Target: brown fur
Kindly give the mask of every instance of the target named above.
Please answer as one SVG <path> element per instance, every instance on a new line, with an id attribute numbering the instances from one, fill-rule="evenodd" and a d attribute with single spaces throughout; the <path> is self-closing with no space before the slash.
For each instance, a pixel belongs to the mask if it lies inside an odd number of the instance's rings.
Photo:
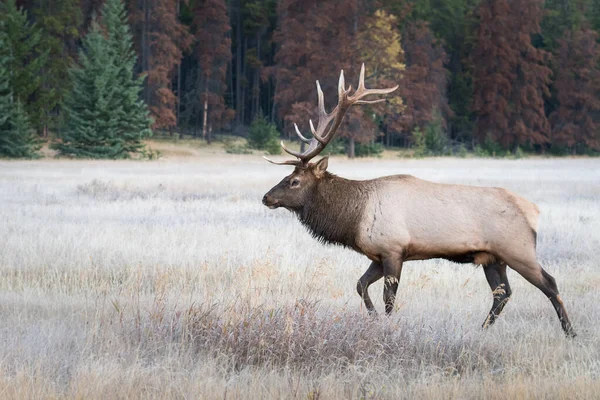
<path id="1" fill-rule="evenodd" d="M 570 336 L 575 336 L 553 278 L 538 264 L 535 252 L 539 210 L 536 205 L 504 189 L 431 183 L 408 175 L 398 175 L 363 181 L 355 181 L 341 178 L 327 172 L 328 158 L 323 158 L 317 163 L 295 168 L 294 172 L 285 178 L 264 196 L 263 203 L 271 208 L 284 207 L 295 213 L 312 235 L 322 242 L 344 245 L 365 255 L 374 262 L 359 282 L 357 288 L 370 312 L 375 312 L 368 295 L 368 285 L 385 276 L 384 295 L 387 313 L 392 310 L 403 261 L 443 258 L 460 263 L 472 263 L 490 267 L 485 271 L 489 281 L 509 287 L 504 272 L 495 273 L 495 266 L 507 264 L 545 293 L 554 305 L 564 330 Z M 491 325 L 508 299 L 509 293 L 501 303 L 495 304 L 484 326 Z"/>

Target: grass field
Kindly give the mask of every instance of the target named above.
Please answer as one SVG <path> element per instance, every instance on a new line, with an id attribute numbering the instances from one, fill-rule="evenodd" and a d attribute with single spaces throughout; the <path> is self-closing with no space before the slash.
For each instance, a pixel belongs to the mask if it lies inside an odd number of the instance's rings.
<path id="1" fill-rule="evenodd" d="M 331 159 L 329 170 L 345 177 L 360 179 L 404 172 L 434 181 L 505 187 L 539 204 L 541 211 L 538 250 L 542 266 L 555 277 L 578 337 L 567 341 L 549 301 L 516 273 L 508 271 L 514 293 L 500 320 L 485 333 L 480 329 L 493 300 L 481 268 L 438 260 L 406 263 L 393 316 L 368 317 L 355 290 L 356 282 L 369 265 L 368 260 L 354 251 L 318 244 L 286 210 L 268 210 L 259 199 L 291 169 L 268 164 L 256 155 L 232 156 L 199 150 L 184 155 L 165 149 L 166 158 L 155 162 L 65 161 L 52 160 L 0 162 L 0 398 L 182 398 L 415 399 L 600 398 L 600 159 L 551 159 L 485 160 L 481 159 L 359 160 Z M 381 281 L 369 289 L 379 311 L 383 309 Z"/>

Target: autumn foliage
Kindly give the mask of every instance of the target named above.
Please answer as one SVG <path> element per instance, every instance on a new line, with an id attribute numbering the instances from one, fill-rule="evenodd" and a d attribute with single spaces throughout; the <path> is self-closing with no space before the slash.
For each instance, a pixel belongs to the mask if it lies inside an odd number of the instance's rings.
<path id="1" fill-rule="evenodd" d="M 552 124 L 552 138 L 556 143 L 570 148 L 582 150 L 586 147 L 594 149 L 600 149 L 600 71 L 598 67 L 600 63 L 600 46 L 597 41 L 598 37 L 597 33 L 587 28 L 583 28 L 572 32 L 566 32 L 564 38 L 559 41 L 559 47 L 556 57 L 558 68 L 557 79 L 555 85 L 559 107 L 549 116 Z"/>
<path id="2" fill-rule="evenodd" d="M 198 58 L 199 68 L 196 87 L 199 95 L 199 102 L 202 112 L 202 134 L 205 138 L 212 126 L 219 127 L 225 122 L 233 118 L 233 114 L 227 111 L 227 107 L 224 100 L 224 94 L 226 87 L 226 75 L 231 57 L 231 40 L 228 36 L 230 29 L 225 0 L 199 0 L 194 11 L 194 17 L 196 44 L 195 52 Z"/>
<path id="3" fill-rule="evenodd" d="M 405 46 L 407 66 L 400 88 L 401 95 L 405 102 L 406 106 L 399 119 L 400 127 L 407 132 L 412 132 L 416 128 L 423 129 L 425 125 L 433 121 L 437 112 L 445 117 L 451 114 L 446 97 L 447 73 L 444 67 L 446 55 L 440 43 L 435 38 L 427 23 L 421 22 L 408 25 L 405 35 Z"/>
<path id="4" fill-rule="evenodd" d="M 476 44 L 472 57 L 474 73 L 474 108 L 477 115 L 476 136 L 480 141 L 489 140 L 496 142 L 506 149 L 515 149 L 520 145 L 547 144 L 550 125 L 545 114 L 544 101 L 549 95 L 549 88 L 551 73 L 548 63 L 549 53 L 533 46 L 530 36 L 540 33 L 540 24 L 543 14 L 541 0 L 533 0 L 525 2 L 510 0 L 483 0 L 478 9 L 479 21 Z"/>
<path id="5" fill-rule="evenodd" d="M 144 96 L 148 104 L 155 122 L 153 128 L 169 128 L 175 126 L 177 121 L 176 108 L 178 99 L 172 88 L 172 79 L 177 67 L 180 63 L 184 52 L 192 45 L 193 37 L 187 27 L 180 22 L 178 18 L 179 0 L 130 0 L 130 19 L 137 33 L 138 54 L 140 54 L 141 72 L 148 74 Z"/>

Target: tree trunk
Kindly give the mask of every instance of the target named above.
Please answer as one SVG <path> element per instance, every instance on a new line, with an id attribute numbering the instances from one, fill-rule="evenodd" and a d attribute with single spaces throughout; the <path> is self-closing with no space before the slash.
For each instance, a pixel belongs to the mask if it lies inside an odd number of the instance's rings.
<path id="1" fill-rule="evenodd" d="M 246 85 L 242 88 L 241 103 L 241 123 L 244 124 L 246 120 L 245 111 L 246 100 L 247 88 L 248 85 Z M 244 43 L 243 54 L 247 54 L 247 41 L 248 43 L 247 37 L 245 40 L 244 38 Z M 243 65 L 242 74 L 243 77 L 246 77 L 246 65 Z"/>
<path id="2" fill-rule="evenodd" d="M 209 125 L 207 137 L 206 139 L 208 144 L 210 145 L 212 142 L 212 123 Z"/>
<path id="3" fill-rule="evenodd" d="M 385 130 L 386 138 L 386 145 L 388 148 L 391 147 L 391 142 L 392 144 L 391 137 L 391 133 L 387 127 L 387 125 Z"/>
<path id="4" fill-rule="evenodd" d="M 183 57 L 178 63 L 177 80 L 177 97 L 176 120 L 176 127 L 180 128 L 179 127 L 180 123 L 181 103 L 181 77 Z M 177 15 L 178 21 L 180 16 L 180 0 L 177 0 Z"/>
<path id="5" fill-rule="evenodd" d="M 207 96 L 205 96 L 204 103 L 203 123 L 202 134 L 202 138 L 205 139 L 207 138 L 207 123 L 208 105 Z"/>
<path id="6" fill-rule="evenodd" d="M 275 80 L 274 89 L 272 93 L 273 93 L 273 96 L 271 97 L 272 101 L 271 109 L 270 122 L 273 123 L 275 122 L 275 116 L 276 104 L 275 97 L 277 93 L 277 80 Z"/>
<path id="7" fill-rule="evenodd" d="M 253 96 L 253 112 L 251 118 L 255 119 L 257 115 L 261 113 L 260 106 L 260 73 L 261 71 L 260 66 L 255 69 L 254 85 Z M 257 56 L 260 60 L 261 48 L 261 40 L 262 30 L 257 32 L 256 36 L 257 44 Z"/>
<path id="8" fill-rule="evenodd" d="M 241 0 L 237 0 L 237 12 L 236 43 L 236 104 L 236 122 L 239 127 L 243 122 L 243 117 L 242 110 L 243 106 L 242 99 L 242 88 L 241 84 L 242 74 L 242 29 L 241 6 Z"/>
<path id="9" fill-rule="evenodd" d="M 355 158 L 355 142 L 354 138 L 350 137 L 348 140 L 347 152 L 347 156 L 350 158 Z"/>

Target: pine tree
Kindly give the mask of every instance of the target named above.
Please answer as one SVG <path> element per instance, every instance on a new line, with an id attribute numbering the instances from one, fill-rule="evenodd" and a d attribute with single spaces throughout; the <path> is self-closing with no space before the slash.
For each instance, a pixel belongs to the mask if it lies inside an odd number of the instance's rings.
<path id="1" fill-rule="evenodd" d="M 96 22 L 92 22 L 90 31 L 83 40 L 82 47 L 79 53 L 79 66 L 75 66 L 69 71 L 73 85 L 72 91 L 68 94 L 65 100 L 65 107 L 68 115 L 66 128 L 61 136 L 62 142 L 54 145 L 61 155 L 95 158 L 121 158 L 126 157 L 127 153 L 122 145 L 124 141 L 119 135 L 118 122 L 122 113 L 122 107 L 112 101 L 117 97 L 115 84 L 118 74 L 118 69 L 114 66 L 113 57 L 103 36 L 100 27 Z"/>
<path id="2" fill-rule="evenodd" d="M 0 155 L 9 157 L 20 158 L 33 158 L 37 157 L 37 151 L 41 148 L 41 143 L 39 138 L 31 127 L 28 118 L 20 101 L 15 102 L 17 103 L 13 103 L 11 112 L 4 126 L 0 130 Z"/>
<path id="3" fill-rule="evenodd" d="M 40 40 L 40 46 L 48 51 L 48 57 L 42 68 L 41 80 L 42 92 L 40 96 L 40 121 L 44 137 L 47 137 L 48 131 L 60 127 L 64 95 L 70 90 L 70 83 L 68 69 L 73 62 L 77 52 L 77 41 L 79 37 L 79 29 L 82 19 L 81 6 L 79 0 L 32 0 L 29 7 L 38 27 L 42 33 Z"/>
<path id="4" fill-rule="evenodd" d="M 108 47 L 114 66 L 117 70 L 117 76 L 115 84 L 119 89 L 116 94 L 115 102 L 118 106 L 119 114 L 114 116 L 120 120 L 118 125 L 119 133 L 125 140 L 126 146 L 124 151 L 135 152 L 141 148 L 140 138 L 151 136 L 150 126 L 152 122 L 150 118 L 147 106 L 140 97 L 144 80 L 144 76 L 135 79 L 133 73 L 137 58 L 133 48 L 132 36 L 129 29 L 127 14 L 123 0 L 107 0 L 103 9 L 103 18 L 108 37 Z"/>
<path id="5" fill-rule="evenodd" d="M 15 104 L 10 86 L 10 78 L 9 74 L 10 56 L 6 51 L 7 47 L 4 46 L 6 42 L 6 35 L 0 31 L 0 136 L 0 156 L 5 157 L 36 157 L 36 152 L 40 146 L 39 140 L 30 127 L 29 122 L 21 104 L 18 100 Z"/>
<path id="6" fill-rule="evenodd" d="M 41 130 L 41 122 L 43 113 L 41 77 L 42 68 L 46 61 L 48 51 L 41 48 L 41 31 L 29 22 L 27 14 L 23 9 L 17 7 L 15 0 L 7 0 L 0 3 L 0 31 L 6 32 L 6 47 L 10 57 L 9 68 L 11 72 L 9 80 L 10 88 L 16 102 L 23 104 L 26 112 L 35 126 Z"/>
<path id="7" fill-rule="evenodd" d="M 4 31 L 0 31 L 0 128 L 3 133 L 7 126 L 12 108 L 12 93 L 10 89 L 9 68 L 10 57 L 6 50 L 6 37 Z"/>
<path id="8" fill-rule="evenodd" d="M 142 81 L 133 77 L 133 67 L 135 63 L 135 56 L 131 49 L 131 42 L 126 23 L 126 15 L 123 7 L 118 0 L 107 0 L 103 13 L 108 38 L 104 36 L 103 31 L 97 22 L 93 22 L 90 31 L 84 39 L 79 54 L 79 65 L 72 68 L 70 72 L 74 87 L 67 97 L 65 104 L 69 116 L 66 129 L 62 136 L 62 143 L 54 144 L 61 154 L 78 157 L 103 158 L 127 158 L 133 152 L 140 151 L 143 146 L 142 139 L 151 133 L 149 126 L 151 122 L 145 105 L 139 97 Z"/>

